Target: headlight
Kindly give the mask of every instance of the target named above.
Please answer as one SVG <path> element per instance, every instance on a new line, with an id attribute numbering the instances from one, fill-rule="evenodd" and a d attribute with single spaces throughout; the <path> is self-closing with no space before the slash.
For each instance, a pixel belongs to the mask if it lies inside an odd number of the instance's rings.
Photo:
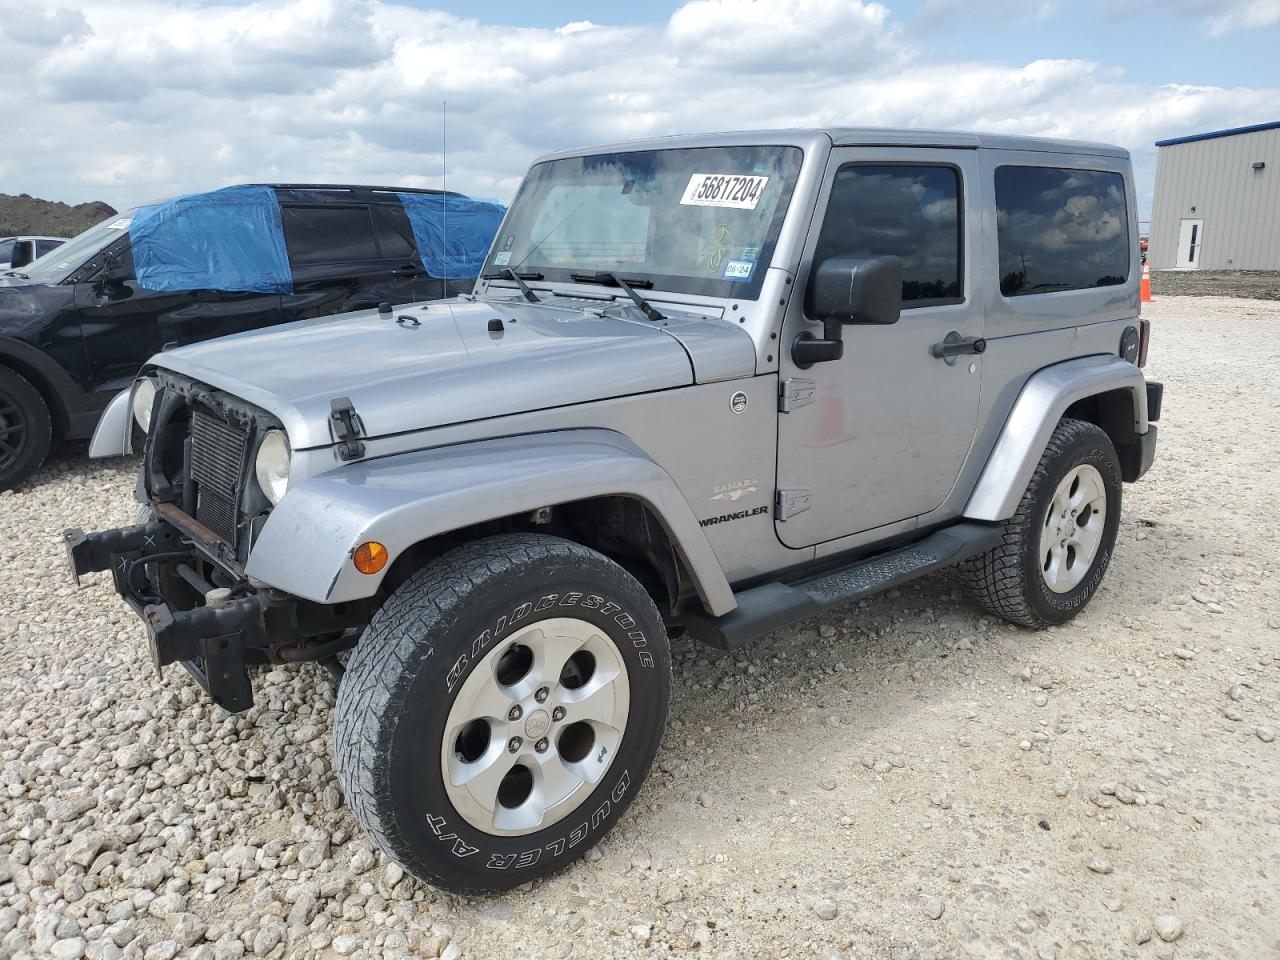
<path id="1" fill-rule="evenodd" d="M 267 432 L 259 447 L 255 463 L 255 473 L 258 484 L 263 493 L 273 505 L 277 504 L 286 492 L 288 486 L 291 454 L 286 434 L 281 430 L 272 430 Z"/>
<path id="2" fill-rule="evenodd" d="M 132 412 L 135 420 L 144 432 L 149 432 L 151 422 L 156 391 L 155 382 L 149 378 L 142 378 L 137 383 L 134 390 L 131 403 Z"/>

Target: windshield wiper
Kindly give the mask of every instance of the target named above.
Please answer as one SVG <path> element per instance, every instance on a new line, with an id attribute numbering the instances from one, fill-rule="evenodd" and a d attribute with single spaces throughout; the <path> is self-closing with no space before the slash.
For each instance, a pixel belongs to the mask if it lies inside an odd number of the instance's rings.
<path id="1" fill-rule="evenodd" d="M 14 270 L 10 270 L 5 272 L 4 276 L 16 277 L 22 279 L 29 280 L 30 278 L 29 274 Z"/>
<path id="2" fill-rule="evenodd" d="M 665 316 L 646 300 L 637 293 L 635 288 L 648 289 L 653 288 L 653 282 L 645 279 L 624 279 L 611 272 L 602 271 L 594 274 L 570 274 L 571 281 L 583 283 L 593 283 L 621 288 L 649 320 L 656 322 L 666 320 Z"/>
<path id="3" fill-rule="evenodd" d="M 495 272 L 482 275 L 481 279 L 490 280 L 508 279 L 515 282 L 525 299 L 530 302 L 541 302 L 541 300 L 524 281 L 527 280 L 542 281 L 545 275 L 537 272 L 531 272 L 521 273 L 511 268 L 504 268 Z"/>

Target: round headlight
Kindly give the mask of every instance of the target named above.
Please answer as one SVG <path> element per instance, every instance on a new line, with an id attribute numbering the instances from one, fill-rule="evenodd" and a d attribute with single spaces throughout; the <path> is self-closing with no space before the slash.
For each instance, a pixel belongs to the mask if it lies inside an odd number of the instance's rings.
<path id="1" fill-rule="evenodd" d="M 259 447 L 255 463 L 255 473 L 258 484 L 263 493 L 273 505 L 277 504 L 286 492 L 288 486 L 291 454 L 286 434 L 281 430 L 270 430 L 264 437 Z"/>
<path id="2" fill-rule="evenodd" d="M 134 390 L 131 403 L 132 412 L 135 420 L 144 432 L 148 432 L 150 427 L 156 391 L 155 382 L 149 378 L 143 378 L 138 381 Z"/>

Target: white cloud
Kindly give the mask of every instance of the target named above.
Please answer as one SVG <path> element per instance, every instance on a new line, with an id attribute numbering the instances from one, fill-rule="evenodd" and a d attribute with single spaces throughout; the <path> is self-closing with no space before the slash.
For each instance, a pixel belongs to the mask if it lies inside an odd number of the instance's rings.
<path id="1" fill-rule="evenodd" d="M 675 52 L 681 65 L 711 69 L 747 70 L 756 73 L 836 70 L 847 75 L 896 63 L 904 51 L 897 28 L 887 25 L 889 9 L 878 3 L 864 3 L 859 0 L 691 0 L 672 14 L 663 38 Z"/>
<path id="2" fill-rule="evenodd" d="M 1213 37 L 1219 38 L 1238 29 L 1258 29 L 1280 25 L 1280 0 L 1167 0 L 1167 10 L 1176 13 L 1198 17 L 1207 25 Z"/>
<path id="3" fill-rule="evenodd" d="M 660 26 L 603 26 L 580 20 L 549 29 L 515 28 L 374 0 L 262 0 L 242 6 L 175 3 L 164 0 L 55 0 L 31 15 L 30 0 L 0 0 L 0 84 L 28 95 L 5 101 L 6 170 L 0 189 L 71 201 L 101 198 L 118 205 L 245 181 L 338 181 L 437 186 L 440 182 L 440 108 L 448 99 L 450 187 L 507 201 L 533 156 L 560 147 L 679 132 L 834 124 L 969 128 L 1112 141 L 1134 149 L 1140 188 L 1149 193 L 1157 137 L 1247 123 L 1280 115 L 1280 89 L 1143 84 L 1117 68 L 1079 59 L 1019 63 L 938 62 L 894 24 L 886 6 L 849 0 L 691 0 Z"/>

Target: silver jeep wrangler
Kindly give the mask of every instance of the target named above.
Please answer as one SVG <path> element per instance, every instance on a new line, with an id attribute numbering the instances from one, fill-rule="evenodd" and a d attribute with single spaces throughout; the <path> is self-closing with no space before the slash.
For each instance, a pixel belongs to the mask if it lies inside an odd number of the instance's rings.
<path id="1" fill-rule="evenodd" d="M 319 660 L 341 678 L 332 726 L 335 770 L 355 817 L 391 857 L 422 879 L 455 890 L 503 890 L 566 866 L 601 839 L 638 793 L 663 735 L 670 690 L 669 638 L 683 632 L 724 649 L 947 565 L 960 564 L 981 606 L 1032 629 L 1071 619 L 1097 591 L 1114 549 L 1123 489 L 1152 465 L 1161 388 L 1142 375 L 1149 329 L 1139 317 L 1138 228 L 1128 153 L 1112 146 L 963 133 L 831 129 L 668 138 L 552 154 L 534 163 L 504 221 L 473 295 L 297 323 L 160 353 L 107 411 L 91 447 L 95 456 L 145 450 L 137 492 L 148 512 L 139 526 L 66 536 L 74 574 L 110 569 L 116 589 L 145 622 L 156 667 L 178 662 L 229 712 L 249 708 L 256 667 Z"/>

